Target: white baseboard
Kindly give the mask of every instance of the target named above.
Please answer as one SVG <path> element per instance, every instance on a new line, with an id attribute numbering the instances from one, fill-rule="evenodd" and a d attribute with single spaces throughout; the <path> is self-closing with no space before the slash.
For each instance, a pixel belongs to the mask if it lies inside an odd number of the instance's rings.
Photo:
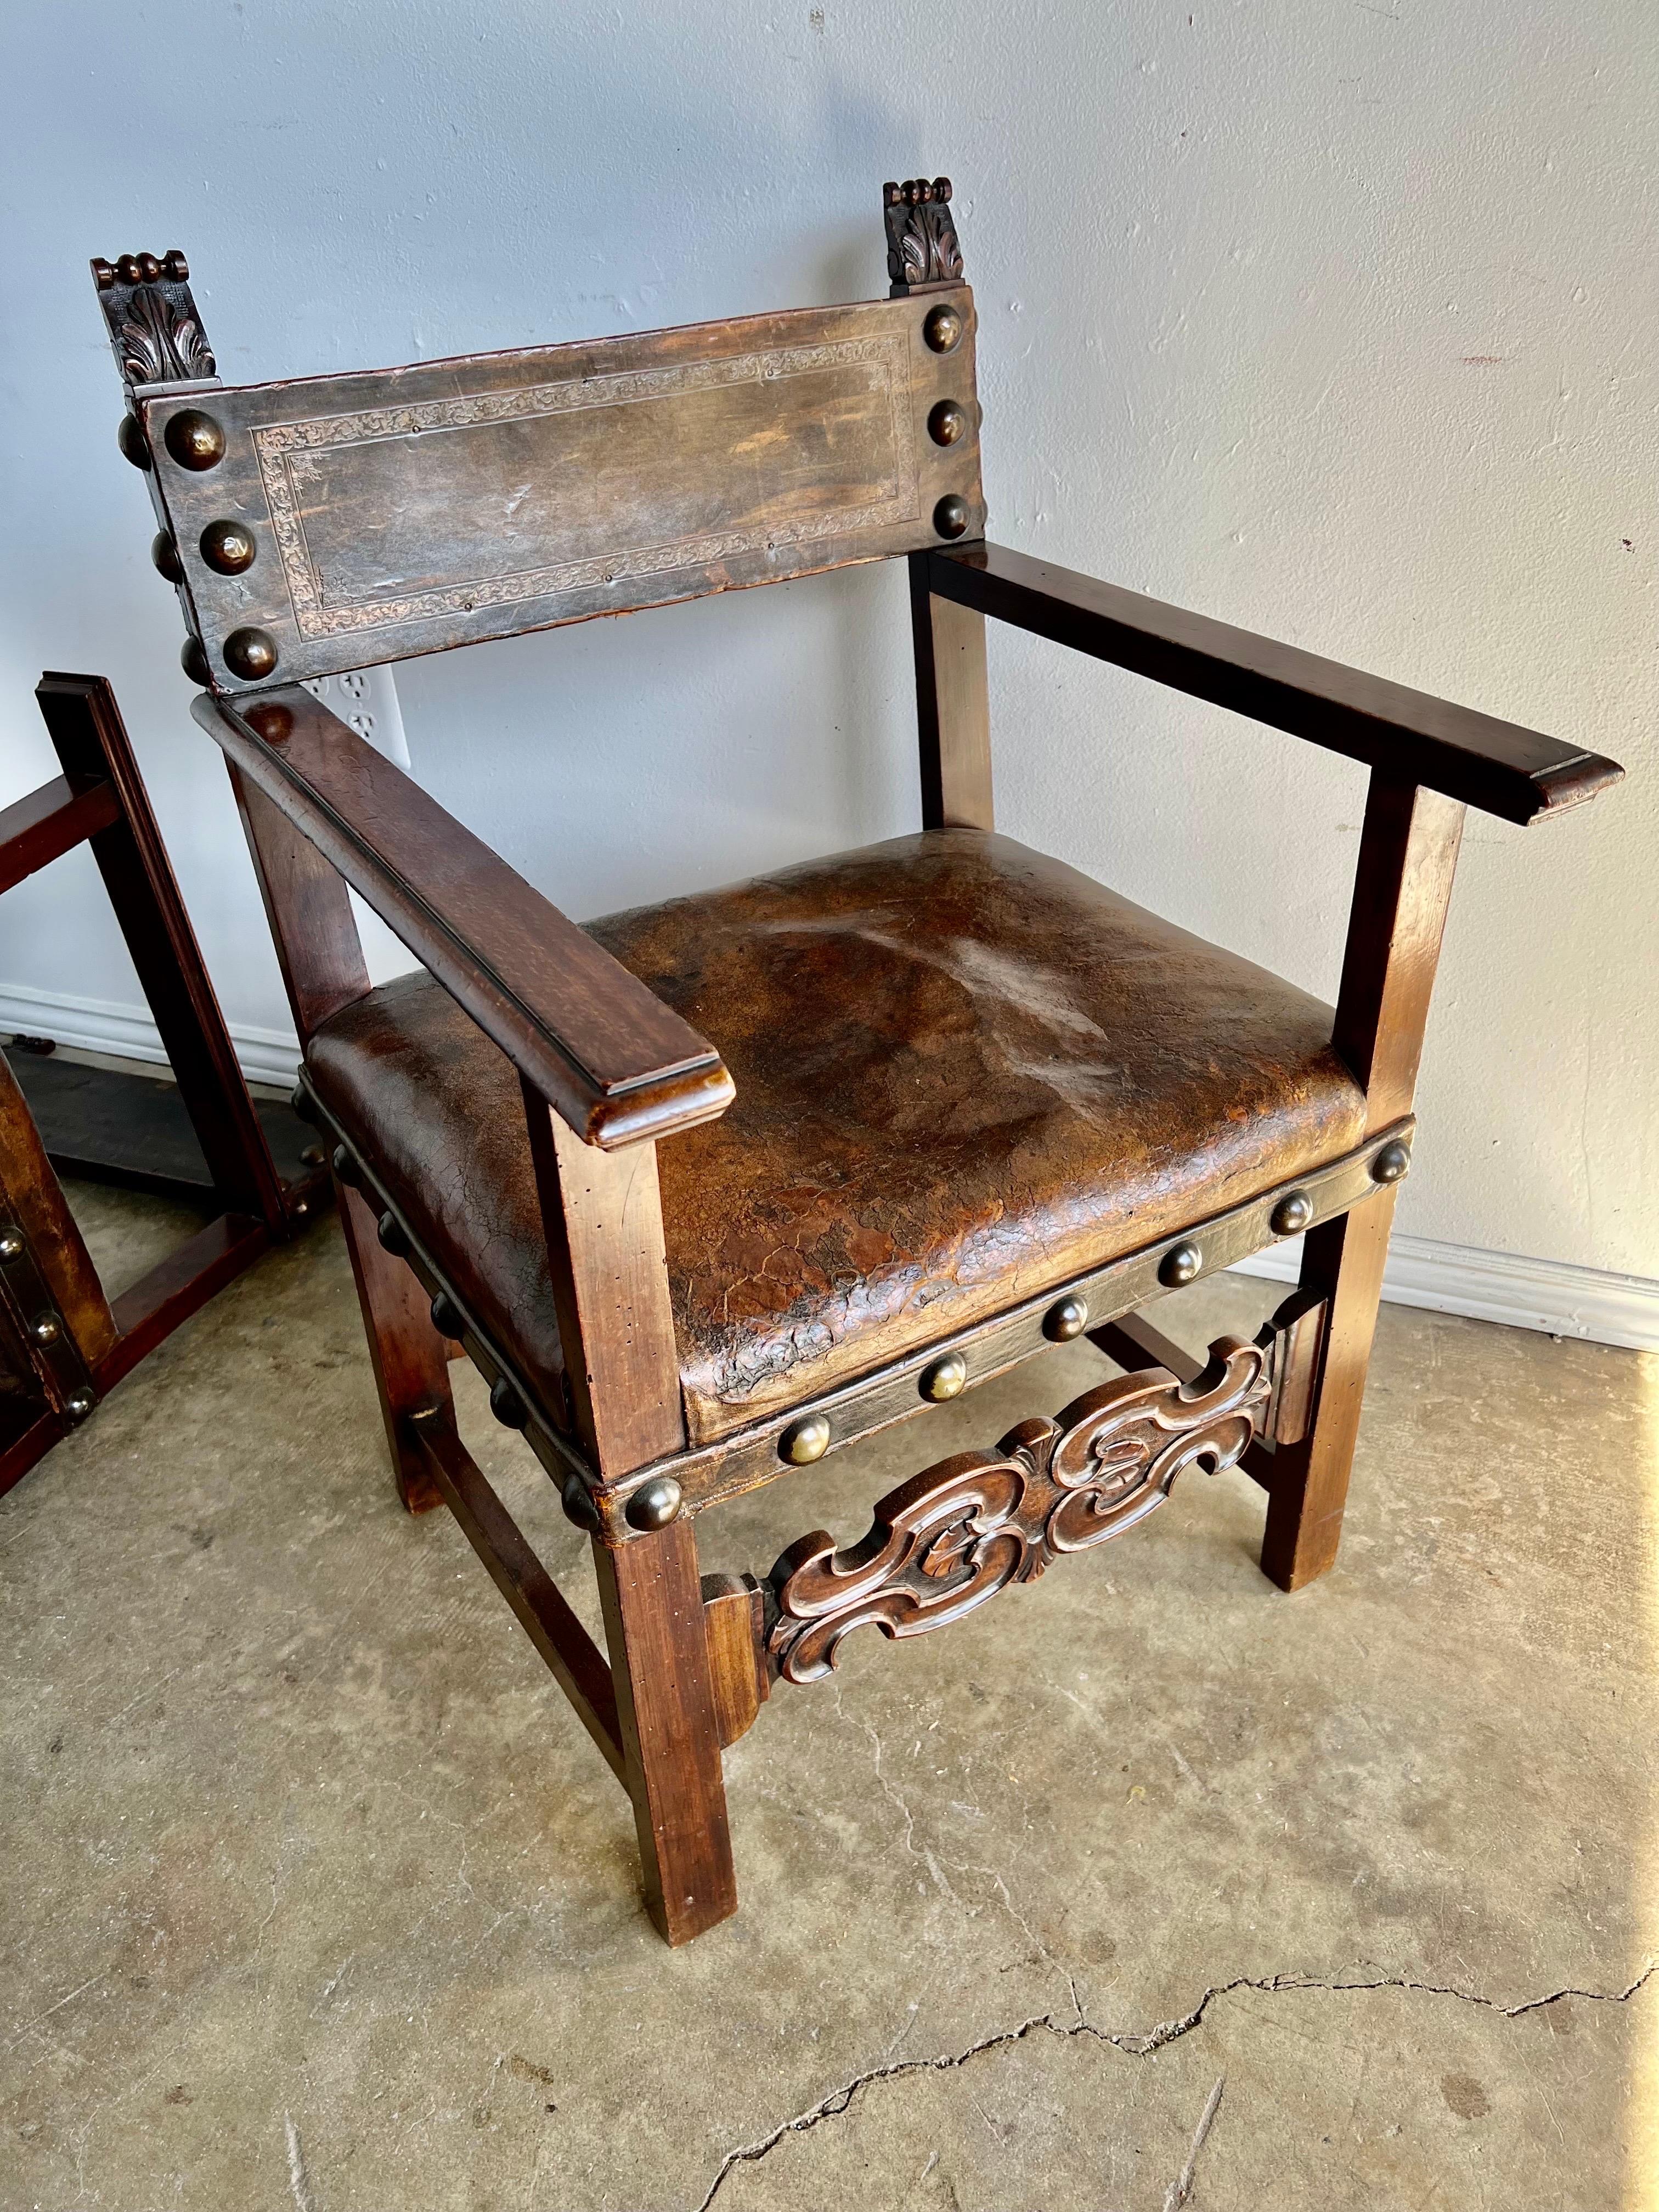
<path id="1" fill-rule="evenodd" d="M 1659 1352 L 1659 1281 L 1547 1260 L 1525 1257 L 1397 1234 L 1392 1239 L 1382 1292 L 1387 1301 L 1626 1348 Z M 1288 1242 L 1239 1264 L 1236 1271 L 1290 1282 L 1297 1279 L 1300 1239 Z"/>
<path id="2" fill-rule="evenodd" d="M 1396 1234 L 1392 1241 L 1382 1289 L 1384 1300 L 1626 1348 L 1659 1352 L 1659 1281 Z M 0 987 L 0 1030 L 46 1035 L 66 1047 L 165 1066 L 160 1036 L 148 1012 L 99 1000 L 46 994 L 15 984 Z M 293 1083 L 300 1055 L 292 1033 L 234 1025 L 229 1034 L 246 1079 L 286 1089 Z M 1292 1239 L 1240 1264 L 1236 1271 L 1291 1283 L 1297 1278 L 1300 1240 Z"/>
<path id="3" fill-rule="evenodd" d="M 47 1036 L 63 1046 L 165 1066 L 167 1058 L 158 1030 L 148 1010 L 65 994 L 48 994 L 19 984 L 0 986 L 0 1031 Z M 291 1087 L 301 1056 L 295 1035 L 261 1028 L 232 1025 L 228 1031 L 242 1071 L 249 1081 Z"/>

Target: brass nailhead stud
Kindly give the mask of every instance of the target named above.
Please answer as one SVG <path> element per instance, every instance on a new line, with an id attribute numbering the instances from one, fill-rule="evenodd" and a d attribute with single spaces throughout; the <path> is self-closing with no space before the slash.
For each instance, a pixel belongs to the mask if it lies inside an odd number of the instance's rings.
<path id="1" fill-rule="evenodd" d="M 1411 1156 L 1408 1146 L 1401 1140 L 1395 1139 L 1382 1146 L 1372 1159 L 1370 1172 L 1374 1180 L 1382 1184 L 1392 1183 L 1402 1179 L 1409 1170 Z"/>
<path id="2" fill-rule="evenodd" d="M 0 1259 L 9 1261 L 20 1256 L 25 1249 L 23 1237 L 15 1226 L 8 1224 L 0 1229 Z"/>
<path id="3" fill-rule="evenodd" d="M 968 425 L 965 410 L 956 400 L 945 399 L 937 403 L 930 412 L 927 423 L 930 436 L 936 444 L 945 447 L 956 443 L 965 434 Z"/>
<path id="4" fill-rule="evenodd" d="M 1300 1233 L 1312 1220 L 1315 1209 L 1312 1199 L 1307 1192 L 1297 1191 L 1289 1194 L 1278 1203 L 1270 1218 L 1270 1225 L 1276 1236 L 1287 1237 Z"/>
<path id="5" fill-rule="evenodd" d="M 444 1337 L 455 1340 L 461 1337 L 464 1325 L 461 1315 L 448 1294 L 441 1291 L 433 1297 L 430 1306 L 430 1316 L 434 1328 Z"/>
<path id="6" fill-rule="evenodd" d="M 830 1443 L 830 1425 L 825 1415 L 816 1414 L 800 1419 L 786 1429 L 780 1440 L 780 1455 L 788 1463 L 799 1466 L 812 1463 L 823 1456 Z"/>
<path id="7" fill-rule="evenodd" d="M 211 673 L 205 651 L 199 638 L 192 636 L 187 639 L 180 651 L 180 665 L 190 680 L 204 689 L 211 684 Z"/>
<path id="8" fill-rule="evenodd" d="M 325 1154 L 322 1146 L 312 1144 L 303 1148 L 300 1155 L 301 1164 L 312 1168 L 320 1167 L 324 1164 Z"/>
<path id="9" fill-rule="evenodd" d="M 922 1396 L 930 1401 L 941 1402 L 952 1399 L 963 1391 L 967 1379 L 966 1361 L 959 1352 L 945 1355 L 931 1364 L 923 1373 L 920 1385 Z"/>
<path id="10" fill-rule="evenodd" d="M 82 1388 L 71 1394 L 65 1401 L 64 1412 L 71 1420 L 77 1423 L 86 1419 L 94 1409 L 95 1401 L 91 1390 Z"/>
<path id="11" fill-rule="evenodd" d="M 1088 1307 L 1083 1298 L 1069 1295 L 1052 1307 L 1043 1320 L 1043 1332 L 1050 1340 L 1058 1342 L 1073 1340 L 1083 1333 L 1088 1320 Z"/>
<path id="12" fill-rule="evenodd" d="M 152 562 L 159 574 L 168 582 L 176 585 L 182 581 L 184 571 L 175 543 L 170 532 L 162 531 L 157 532 L 152 542 L 151 551 Z"/>
<path id="13" fill-rule="evenodd" d="M 946 539 L 955 539 L 963 535 L 968 526 L 969 513 L 967 503 L 958 494 L 946 495 L 938 502 L 933 512 L 933 526 L 937 533 Z"/>
<path id="14" fill-rule="evenodd" d="M 941 303 L 929 311 L 923 323 L 923 337 L 928 347 L 936 353 L 944 354 L 952 351 L 959 342 L 963 333 L 963 318 L 955 307 Z"/>
<path id="15" fill-rule="evenodd" d="M 406 1255 L 410 1249 L 406 1234 L 392 1212 L 388 1210 L 381 1214 L 377 1224 L 377 1237 L 381 1247 L 390 1255 L 399 1257 Z"/>
<path id="16" fill-rule="evenodd" d="M 629 1525 L 642 1531 L 659 1530 L 675 1520 L 681 1509 L 683 1494 L 680 1484 L 672 1477 L 659 1477 L 645 1484 L 629 1498 L 623 1512 Z"/>
<path id="17" fill-rule="evenodd" d="M 279 657 L 276 643 L 268 632 L 257 627 L 244 627 L 233 631 L 226 640 L 223 649 L 226 663 L 234 673 L 250 681 L 258 681 L 274 673 Z"/>
<path id="18" fill-rule="evenodd" d="M 118 427 L 118 445 L 122 454 L 135 467 L 147 471 L 152 467 L 152 459 L 148 441 L 142 426 L 135 414 L 128 413 L 123 416 Z"/>
<path id="19" fill-rule="evenodd" d="M 221 574 L 240 574 L 254 564 L 258 546 L 251 531 L 237 521 L 221 519 L 210 523 L 200 535 L 199 548 L 204 562 Z"/>
<path id="20" fill-rule="evenodd" d="M 523 1428 L 527 1419 L 527 1410 L 520 1395 L 512 1382 L 503 1376 L 497 1379 L 489 1394 L 489 1405 L 492 1414 L 503 1425 L 514 1428 Z"/>
<path id="21" fill-rule="evenodd" d="M 1159 1279 L 1167 1285 L 1178 1286 L 1190 1282 L 1197 1277 L 1204 1266 L 1201 1249 L 1194 1243 L 1188 1241 L 1176 1245 L 1165 1255 L 1159 1267 Z"/>
<path id="22" fill-rule="evenodd" d="M 45 1346 L 50 1346 L 58 1340 L 61 1334 L 61 1326 L 57 1316 L 48 1313 L 40 1316 L 32 1326 L 31 1334 L 37 1343 Z"/>
<path id="23" fill-rule="evenodd" d="M 168 453 L 180 466 L 198 473 L 215 467 L 223 457 L 227 445 L 222 428 L 213 417 L 198 409 L 185 408 L 170 418 L 163 435 Z"/>

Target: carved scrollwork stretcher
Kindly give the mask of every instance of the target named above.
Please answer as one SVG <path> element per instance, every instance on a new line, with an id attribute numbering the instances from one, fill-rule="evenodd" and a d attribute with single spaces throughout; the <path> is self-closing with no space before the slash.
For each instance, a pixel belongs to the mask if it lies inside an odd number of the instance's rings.
<path id="1" fill-rule="evenodd" d="M 1055 1555 L 1083 1550 L 1127 1531 L 1163 1503 L 1178 1474 L 1196 1464 L 1213 1474 L 1237 1462 L 1266 1422 L 1272 1394 L 1271 1347 L 1226 1336 L 1212 1346 L 1210 1364 L 1188 1384 L 1158 1367 L 1109 1382 L 1073 1401 L 1054 1419 L 1028 1419 L 1005 1437 L 994 1452 L 963 1452 L 915 1476 L 878 1503 L 870 1532 L 854 1547 L 840 1551 L 822 1530 L 801 1539 L 781 1556 L 770 1576 L 767 1656 L 771 1673 L 794 1683 L 822 1679 L 835 1667 L 841 1641 L 855 1628 L 872 1624 L 892 1639 L 925 1633 L 954 1621 L 1010 1585 L 1035 1579 Z"/>

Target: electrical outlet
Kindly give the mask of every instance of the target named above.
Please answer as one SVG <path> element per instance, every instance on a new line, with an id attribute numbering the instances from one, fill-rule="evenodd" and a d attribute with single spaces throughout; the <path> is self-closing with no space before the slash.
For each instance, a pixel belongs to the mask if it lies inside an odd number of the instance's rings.
<path id="1" fill-rule="evenodd" d="M 304 688 L 369 744 L 407 774 L 412 767 L 392 667 L 383 666 L 306 681 Z M 371 982 L 378 986 L 410 971 L 420 964 L 392 932 L 352 891 L 349 895 Z"/>
<path id="2" fill-rule="evenodd" d="M 392 667 L 381 666 L 306 681 L 304 688 L 377 750 L 407 773 L 412 766 Z"/>

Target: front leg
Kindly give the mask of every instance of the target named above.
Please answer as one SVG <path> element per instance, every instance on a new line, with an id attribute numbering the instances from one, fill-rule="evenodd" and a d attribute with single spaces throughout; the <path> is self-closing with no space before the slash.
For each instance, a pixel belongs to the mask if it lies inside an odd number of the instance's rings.
<path id="1" fill-rule="evenodd" d="M 721 1740 L 711 1677 L 695 1536 L 690 1517 L 683 1515 L 663 1528 L 612 1547 L 595 1537 L 593 1547 L 626 1765 L 625 1780 L 635 1807 L 647 1911 L 669 1944 L 681 1945 L 733 1913 L 738 1904 L 721 1765 Z"/>

